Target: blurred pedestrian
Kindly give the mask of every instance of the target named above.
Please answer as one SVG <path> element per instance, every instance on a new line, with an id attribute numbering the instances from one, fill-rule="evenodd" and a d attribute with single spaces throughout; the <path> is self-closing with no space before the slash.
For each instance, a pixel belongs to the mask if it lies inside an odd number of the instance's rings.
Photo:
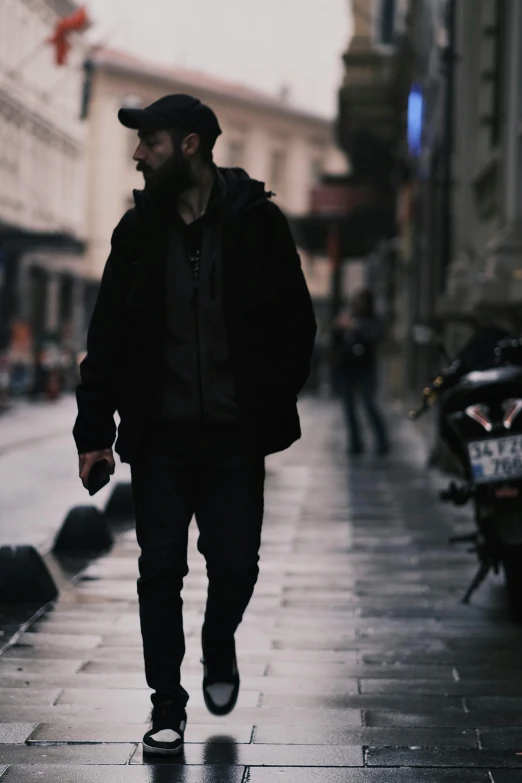
<path id="1" fill-rule="evenodd" d="M 11 326 L 11 336 L 9 350 L 9 359 L 11 366 L 10 390 L 13 397 L 18 397 L 30 391 L 32 380 L 33 350 L 33 337 L 30 323 L 25 319 L 16 319 Z"/>
<path id="2" fill-rule="evenodd" d="M 376 452 L 381 456 L 389 453 L 389 440 L 386 425 L 376 399 L 378 375 L 377 358 L 377 347 L 382 335 L 382 324 L 375 312 L 373 297 L 371 291 L 364 289 L 355 296 L 349 309 L 339 315 L 336 324 L 336 342 L 338 346 L 340 380 L 350 445 L 349 450 L 352 455 L 360 455 L 364 450 L 364 446 L 359 418 L 359 406 L 364 408 L 374 433 L 376 444 Z"/>
<path id="3" fill-rule="evenodd" d="M 9 407 L 9 397 L 11 373 L 9 359 L 6 353 L 0 353 L 0 413 L 8 409 Z"/>
<path id="4" fill-rule="evenodd" d="M 202 634 L 204 700 L 211 713 L 224 716 L 234 708 L 240 687 L 234 636 L 256 585 L 263 509 L 264 455 L 285 449 L 301 435 L 295 399 L 307 379 L 315 332 L 313 309 L 289 226 L 263 186 L 239 169 L 217 169 L 213 162 L 212 148 L 221 131 L 214 111 L 188 95 L 164 96 L 146 109 L 121 109 L 118 116 L 124 126 L 138 131 L 139 142 L 133 157 L 145 180 L 145 191 L 135 191 L 135 207 L 126 213 L 115 230 L 90 327 L 77 395 L 78 415 L 74 429 L 82 481 L 86 485 L 92 464 L 106 458 L 113 472 L 114 411 L 121 416 L 116 451 L 131 467 L 137 537 L 140 549 L 138 588 L 146 674 L 153 701 L 152 728 L 144 735 L 144 751 L 159 754 L 178 753 L 182 750 L 188 695 L 180 683 L 180 668 L 185 650 L 180 591 L 187 572 L 187 535 L 193 513 L 199 528 L 199 550 L 206 558 L 209 588 Z"/>
<path id="5" fill-rule="evenodd" d="M 60 374 L 61 388 L 65 391 L 70 391 L 76 388 L 78 381 L 76 345 L 73 323 L 69 321 L 63 324 L 61 328 L 60 343 Z"/>
<path id="6" fill-rule="evenodd" d="M 60 378 L 61 376 L 61 356 L 58 342 L 55 336 L 49 336 L 44 341 L 39 357 L 39 361 L 41 368 L 41 374 L 43 385 L 42 391 L 45 395 L 46 399 L 54 401 L 60 396 L 61 388 Z"/>

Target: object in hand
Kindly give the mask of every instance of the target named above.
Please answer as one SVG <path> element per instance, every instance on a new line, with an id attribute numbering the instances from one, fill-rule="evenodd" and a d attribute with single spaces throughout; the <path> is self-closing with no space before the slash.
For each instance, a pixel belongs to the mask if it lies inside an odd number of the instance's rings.
<path id="1" fill-rule="evenodd" d="M 110 482 L 110 470 L 108 461 L 104 459 L 99 461 L 94 464 L 90 471 L 87 482 L 87 488 L 91 497 Z"/>

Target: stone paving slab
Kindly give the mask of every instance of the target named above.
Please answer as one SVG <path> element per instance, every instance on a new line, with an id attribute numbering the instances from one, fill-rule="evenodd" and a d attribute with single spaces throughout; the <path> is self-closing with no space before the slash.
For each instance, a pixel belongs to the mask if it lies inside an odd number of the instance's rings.
<path id="1" fill-rule="evenodd" d="M 257 768 L 249 769 L 248 778 L 248 783 L 305 783 L 492 783 L 488 773 L 478 770 L 442 770 L 402 769 L 398 770 L 354 769 L 347 774 L 346 770 L 330 768 L 324 768 L 320 770 L 297 768 Z M 512 783 L 511 780 L 498 781 L 495 777 L 495 783 Z"/>
<path id="2" fill-rule="evenodd" d="M 40 766 L 50 764 L 88 764 L 123 765 L 128 764 L 136 749 L 136 745 L 128 744 L 97 744 L 99 745 L 49 746 L 42 747 L 34 746 L 4 745 L 0 747 L 0 757 L 6 765 L 29 764 Z"/>
<path id="3" fill-rule="evenodd" d="M 115 659 L 95 660 L 84 661 L 81 666 L 81 672 L 89 674 L 109 674 L 113 673 L 138 674 L 142 675 L 143 667 L 143 659 L 141 653 L 132 661 L 124 661 Z M 264 676 L 267 666 L 263 661 L 257 662 L 246 661 L 241 668 L 242 681 L 249 687 L 253 687 L 253 683 Z M 201 679 L 201 664 L 199 660 L 190 662 L 185 660 L 183 668 L 187 684 L 190 681 L 186 673 L 195 674 Z M 266 680 L 264 680 L 262 685 L 266 684 Z"/>
<path id="4" fill-rule="evenodd" d="M 56 704 L 68 704 L 80 706 L 109 706 L 113 704 L 139 705 L 147 703 L 150 691 L 146 690 L 134 689 L 86 689 L 69 687 L 64 690 L 57 700 Z M 238 708 L 247 707 L 256 707 L 260 700 L 259 692 L 242 690 L 239 695 L 237 704 Z M 198 682 L 199 687 L 197 691 L 193 693 L 191 700 L 192 705 L 201 707 L 204 703 L 201 687 L 201 681 Z"/>
<path id="5" fill-rule="evenodd" d="M 63 724 L 75 723 L 82 724 L 98 722 L 104 724 L 118 722 L 138 723 L 147 724 L 150 712 L 150 705 L 146 703 L 134 707 L 127 704 L 104 707 L 97 706 L 85 707 L 66 705 L 44 706 L 40 705 L 24 706 L 12 706 L 0 705 L 0 723 L 8 723 L 8 717 L 10 721 L 23 723 L 32 720 L 36 724 L 44 723 Z"/>
<path id="6" fill-rule="evenodd" d="M 196 530 L 192 524 L 189 542 L 190 572 L 184 587 L 187 652 L 182 678 L 191 695 L 184 758 L 143 762 L 140 741 L 151 710 L 144 678 L 135 581 L 138 549 L 133 529 L 122 532 L 110 554 L 93 562 L 49 611 L 0 656 L 0 761 L 9 766 L 1 782 L 37 781 L 184 783 L 309 783 L 515 783 L 522 780 L 522 743 L 522 630 L 509 622 L 501 578 L 489 578 L 467 607 L 459 603 L 476 567 L 465 547 L 448 548 L 449 535 L 473 529 L 468 510 L 443 507 L 436 498 L 442 479 L 424 469 L 418 444 L 408 424 L 395 428 L 396 455 L 389 461 L 369 456 L 348 464 L 339 410 L 329 401 L 305 400 L 302 405 L 305 438 L 290 450 L 267 460 L 267 505 L 259 584 L 236 640 L 243 686 L 237 709 L 221 720 L 207 714 L 201 695 L 200 633 L 206 590 L 205 565 L 196 548 Z"/>
<path id="7" fill-rule="evenodd" d="M 522 661 L 515 661 L 503 668 L 493 665 L 479 665 L 473 666 L 461 665 L 457 665 L 454 670 L 459 680 L 465 682 L 469 680 L 490 679 L 494 676 L 498 680 L 511 680 L 517 675 L 522 678 Z"/>
<path id="8" fill-rule="evenodd" d="M 494 661 L 502 671 L 505 665 L 518 667 L 520 660 L 519 654 L 515 651 L 509 650 L 496 654 L 489 651 L 480 651 L 476 649 L 471 649 L 467 652 L 456 652 L 449 649 L 435 650 L 430 647 L 424 648 L 412 645 L 410 649 L 391 649 L 387 651 L 378 651 L 375 647 L 371 651 L 366 648 L 359 650 L 359 659 L 362 663 L 373 664 L 388 664 L 411 665 L 417 661 L 434 665 L 453 665 L 457 667 L 462 664 L 475 662 L 478 666 L 486 660 L 490 666 Z"/>
<path id="9" fill-rule="evenodd" d="M 339 709 L 343 708 L 403 711 L 428 710 L 433 709 L 462 711 L 462 700 L 457 696 L 434 696 L 396 695 L 384 696 L 369 694 L 352 694 L 348 695 L 324 692 L 317 694 L 291 694 L 265 693 L 263 697 L 263 706 L 270 707 L 285 706 L 306 707 L 311 709 L 323 706 Z M 400 685 L 398 680 L 397 690 L 400 694 Z M 517 709 L 516 705 L 511 705 L 511 709 Z"/>
<path id="10" fill-rule="evenodd" d="M 486 769 L 505 768 L 522 768 L 522 757 L 513 751 L 507 751 L 447 749 L 404 749 L 370 748 L 366 754 L 366 765 L 380 767 L 444 767 L 469 769 L 474 767 Z"/>
<path id="11" fill-rule="evenodd" d="M 401 679 L 401 688 L 405 694 L 428 695 L 455 695 L 464 697 L 488 695 L 522 697 L 522 683 L 511 680 L 464 680 L 450 682 L 435 680 L 407 680 Z M 359 683 L 362 694 L 392 694 L 397 692 L 397 679 L 361 679 Z"/>
<path id="12" fill-rule="evenodd" d="M 37 659 L 32 661 L 21 658 L 10 658 L 2 656 L 0 659 L 0 678 L 7 673 L 11 674 L 30 675 L 36 675 L 41 674 L 46 675 L 55 673 L 57 669 L 56 661 L 52 660 L 45 660 Z M 82 660 L 77 658 L 75 659 L 68 659 L 60 664 L 60 673 L 67 674 L 73 674 L 77 672 L 82 665 Z"/>
<path id="13" fill-rule="evenodd" d="M 479 729 L 478 733 L 481 745 L 486 750 L 494 749 L 503 750 L 514 750 L 522 753 L 522 725 L 518 727 L 506 727 L 499 729 L 494 729 L 490 728 L 484 729 Z"/>
<path id="14" fill-rule="evenodd" d="M 353 678 L 365 680 L 376 679 L 386 679 L 392 676 L 394 680 L 434 679 L 454 683 L 454 668 L 449 666 L 398 666 L 390 667 L 371 665 L 347 665 L 343 663 L 329 663 L 329 676 L 337 678 Z M 266 678 L 287 678 L 295 680 L 303 676 L 313 677 L 317 675 L 317 666 L 322 658 L 318 656 L 315 663 L 279 662 L 269 664 L 266 671 Z"/>
<path id="15" fill-rule="evenodd" d="M 364 727 L 359 729 L 347 728 L 334 728 L 330 725 L 282 725 L 266 724 L 255 728 L 253 743 L 278 744 L 298 744 L 357 745 L 367 747 L 373 746 L 386 747 L 403 747 L 416 746 L 438 748 L 444 747 L 479 748 L 477 730 L 447 729 L 428 729 L 378 728 Z"/>
<path id="16" fill-rule="evenodd" d="M 0 745 L 5 744 L 24 744 L 29 737 L 36 728 L 36 723 L 14 723 L 0 722 Z"/>
<path id="17" fill-rule="evenodd" d="M 77 765 L 47 765 L 40 768 L 38 766 L 16 765 L 11 768 L 1 783 L 25 783 L 36 781 L 40 783 L 55 783 L 59 781 L 79 783 L 243 783 L 245 771 L 242 766 L 188 766 L 160 765 L 137 766 Z"/>
<path id="18" fill-rule="evenodd" d="M 47 646 L 51 647 L 58 646 L 71 649 L 93 649 L 97 647 L 102 643 L 102 639 L 101 635 L 90 635 L 85 632 L 85 627 L 78 634 L 49 634 L 42 631 L 22 633 L 17 644 L 22 647 L 27 646 L 44 650 Z"/>
<path id="19" fill-rule="evenodd" d="M 4 708 L 11 705 L 16 706 L 29 706 L 46 705 L 51 706 L 57 700 L 61 693 L 61 689 L 57 688 L 51 689 L 23 689 L 19 687 L 14 687 L 10 688 L 0 688 L 0 705 Z"/>
<path id="20" fill-rule="evenodd" d="M 83 722 L 73 724 L 67 723 L 59 724 L 43 723 L 35 730 L 23 739 L 30 745 L 55 744 L 128 743 L 140 743 L 146 727 L 141 723 L 133 724 L 116 721 L 110 725 L 105 721 L 91 724 Z M 251 743 L 254 726 L 246 724 L 236 725 L 227 722 L 226 729 L 226 735 L 214 734 L 217 729 L 215 724 L 205 724 L 189 723 L 185 737 L 185 743 L 220 742 Z M 0 739 L 2 736 L 2 724 L 0 724 Z"/>
<path id="21" fill-rule="evenodd" d="M 30 717 L 36 722 L 61 724 L 66 723 L 100 723 L 105 724 L 114 722 L 143 723 L 147 722 L 151 707 L 147 700 L 143 700 L 137 705 L 130 705 L 124 701 L 120 702 L 112 702 L 106 706 L 94 704 L 88 706 L 82 705 L 58 704 L 54 706 L 36 706 L 28 707 L 12 706 L 6 707 L 0 704 L 0 720 L 7 722 L 7 717 L 20 722 L 27 722 Z M 231 715 L 214 719 L 216 727 L 220 729 L 230 724 L 268 725 L 313 725 L 317 724 L 330 725 L 334 728 L 358 727 L 362 725 L 361 710 L 308 710 L 300 708 L 282 708 L 236 708 Z M 189 701 L 188 710 L 189 725 L 208 724 L 211 717 L 205 707 L 198 707 Z"/>
<path id="22" fill-rule="evenodd" d="M 466 707 L 471 711 L 475 710 L 496 711 L 494 712 L 502 711 L 513 712 L 522 714 L 522 697 L 496 696 L 486 696 L 470 697 L 466 698 Z"/>
<path id="23" fill-rule="evenodd" d="M 364 712 L 364 722 L 366 726 L 375 727 L 433 728 L 456 727 L 477 729 L 483 726 L 501 727 L 522 726 L 522 713 L 473 711 L 465 713 L 457 711 L 408 713 L 388 711 L 378 711 L 369 710 Z"/>
<path id="24" fill-rule="evenodd" d="M 0 673 L 0 688 L 24 688 L 30 685 L 33 689 L 46 688 L 52 684 L 60 685 L 67 690 L 122 691 L 148 691 L 144 674 L 95 674 L 79 672 L 75 676 L 61 675 L 55 671 L 51 674 L 32 674 L 18 671 L 14 671 L 4 676 Z M 254 706 L 259 702 L 259 693 L 286 695 L 299 694 L 306 689 L 310 695 L 317 694 L 357 694 L 360 686 L 357 679 L 349 678 L 324 677 L 313 680 L 309 678 L 281 678 L 245 676 L 242 680 L 242 694 L 244 706 Z M 194 691 L 201 688 L 202 673 L 183 673 L 182 684 L 188 689 Z M 473 689 L 462 688 L 467 694 L 474 693 Z M 495 691 L 485 689 L 489 694 Z"/>
<path id="25" fill-rule="evenodd" d="M 219 765 L 230 764 L 246 766 L 290 766 L 313 767 L 363 767 L 363 755 L 362 748 L 348 745 L 337 746 L 317 745 L 257 745 L 206 743 L 204 744 L 190 744 L 186 746 L 182 761 L 186 764 L 210 764 Z M 131 760 L 131 764 L 144 764 L 141 744 L 135 752 Z"/>

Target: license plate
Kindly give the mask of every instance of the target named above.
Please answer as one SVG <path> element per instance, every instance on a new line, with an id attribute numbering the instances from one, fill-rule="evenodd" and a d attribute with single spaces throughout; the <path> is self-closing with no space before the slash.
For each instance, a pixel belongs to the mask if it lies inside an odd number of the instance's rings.
<path id="1" fill-rule="evenodd" d="M 479 441 L 468 444 L 469 454 L 475 483 L 488 483 L 518 478 L 522 478 L 522 436 L 512 436 L 502 438 Z"/>

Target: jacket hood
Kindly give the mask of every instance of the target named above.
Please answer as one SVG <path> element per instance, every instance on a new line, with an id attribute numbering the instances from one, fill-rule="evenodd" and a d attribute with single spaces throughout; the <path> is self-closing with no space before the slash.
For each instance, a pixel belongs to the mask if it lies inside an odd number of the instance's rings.
<path id="1" fill-rule="evenodd" d="M 216 168 L 217 183 L 219 190 L 219 200 L 222 205 L 225 220 L 234 220 L 252 208 L 267 201 L 275 194 L 270 191 L 266 191 L 264 182 L 252 179 L 242 168 Z M 153 198 L 148 191 L 135 189 L 133 194 L 137 212 L 142 213 L 147 210 L 153 204 Z"/>
<path id="2" fill-rule="evenodd" d="M 217 168 L 218 185 L 220 188 L 225 219 L 234 219 L 253 207 L 265 202 L 273 196 L 272 192 L 266 191 L 264 182 L 253 179 L 241 168 Z"/>

